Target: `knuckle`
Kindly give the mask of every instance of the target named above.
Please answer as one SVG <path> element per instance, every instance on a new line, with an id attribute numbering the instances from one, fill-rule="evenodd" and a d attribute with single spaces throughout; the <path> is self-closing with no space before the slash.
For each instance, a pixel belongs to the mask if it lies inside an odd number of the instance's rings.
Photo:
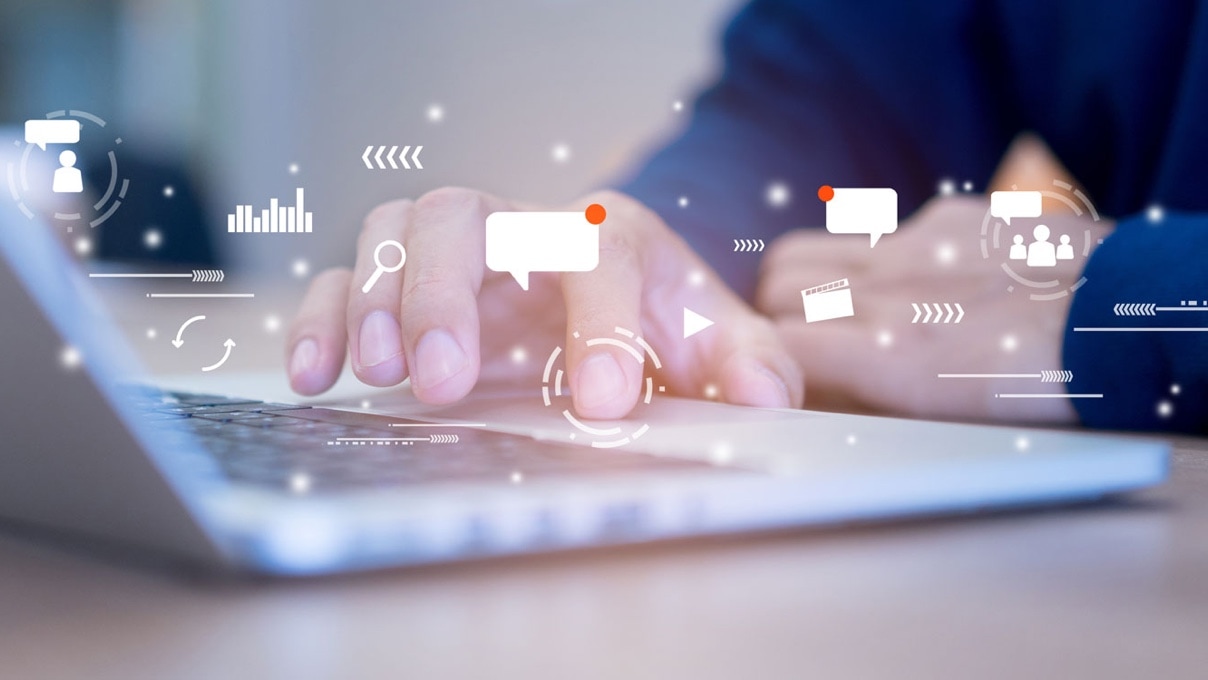
<path id="1" fill-rule="evenodd" d="M 402 294 L 402 304 L 404 308 L 414 308 L 422 304 L 426 306 L 441 306 L 449 299 L 451 291 L 457 290 L 456 273 L 445 268 L 434 266 L 416 268 L 408 279 Z"/>
<path id="2" fill-rule="evenodd" d="M 638 259 L 639 248 L 632 233 L 618 229 L 606 229 L 600 231 L 599 248 L 601 261 L 607 261 L 627 265 L 632 263 Z"/>
<path id="3" fill-rule="evenodd" d="M 316 276 L 312 281 L 309 287 L 309 292 L 313 294 L 329 288 L 345 285 L 350 278 L 352 274 L 350 269 L 346 267 L 339 267 L 325 270 Z"/>
<path id="4" fill-rule="evenodd" d="M 412 207 L 413 203 L 410 199 L 398 199 L 382 203 L 374 207 L 367 215 L 363 223 L 367 227 L 372 224 L 397 218 L 405 214 Z"/>
<path id="5" fill-rule="evenodd" d="M 426 193 L 416 201 L 416 208 L 421 211 L 439 213 L 459 212 L 468 213 L 480 213 L 484 212 L 485 200 L 483 194 L 477 191 L 460 187 L 442 187 Z"/>
<path id="6" fill-rule="evenodd" d="M 611 220 L 621 224 L 639 227 L 663 226 L 662 218 L 656 213 L 639 201 L 623 193 L 609 189 L 596 191 L 586 196 L 584 200 L 588 204 L 597 203 L 605 207 L 607 213 L 606 224 Z"/>

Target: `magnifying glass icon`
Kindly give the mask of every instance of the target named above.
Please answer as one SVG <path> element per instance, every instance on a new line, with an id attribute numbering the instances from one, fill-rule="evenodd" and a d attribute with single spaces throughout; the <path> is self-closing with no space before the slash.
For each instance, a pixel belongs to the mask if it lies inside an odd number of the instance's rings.
<path id="1" fill-rule="evenodd" d="M 374 251 L 374 261 L 376 265 L 376 269 L 362 287 L 362 292 L 367 294 L 379 280 L 383 274 L 398 272 L 404 266 L 406 259 L 406 252 L 404 247 L 400 242 L 393 240 L 385 240 L 378 244 Z M 397 264 L 387 266 L 382 263 L 382 251 L 388 247 L 392 248 L 398 251 L 399 257 Z"/>

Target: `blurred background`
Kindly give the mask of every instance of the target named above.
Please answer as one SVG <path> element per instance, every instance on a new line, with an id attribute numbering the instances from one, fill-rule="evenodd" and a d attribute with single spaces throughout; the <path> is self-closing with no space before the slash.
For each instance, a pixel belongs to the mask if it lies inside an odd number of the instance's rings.
<path id="1" fill-rule="evenodd" d="M 740 3 L 736 0 L 441 0 L 348 0 L 5 0 L 0 6 L 0 126 L 15 126 L 58 109 L 84 110 L 106 119 L 121 142 L 118 161 L 131 186 L 125 203 L 95 236 L 94 257 L 131 262 L 151 260 L 212 264 L 271 276 L 285 275 L 301 258 L 311 270 L 352 262 L 354 238 L 365 212 L 380 202 L 448 185 L 470 186 L 509 197 L 549 203 L 561 202 L 624 174 L 686 121 L 693 95 L 717 73 L 720 31 Z M 296 187 L 306 188 L 307 209 L 315 211 L 313 235 L 225 237 L 227 216 L 238 203 L 266 207 L 271 196 L 290 204 Z M 368 145 L 422 146 L 422 170 L 368 170 L 361 157 Z M 82 149 L 84 176 L 105 155 Z M 147 230 L 160 234 L 152 246 Z"/>

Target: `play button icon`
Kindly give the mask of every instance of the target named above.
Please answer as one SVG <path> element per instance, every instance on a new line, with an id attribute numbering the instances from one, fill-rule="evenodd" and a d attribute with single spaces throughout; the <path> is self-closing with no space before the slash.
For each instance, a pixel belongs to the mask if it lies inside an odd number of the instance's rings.
<path id="1" fill-rule="evenodd" d="M 686 339 L 713 325 L 713 321 L 685 307 L 683 310 L 683 338 Z"/>

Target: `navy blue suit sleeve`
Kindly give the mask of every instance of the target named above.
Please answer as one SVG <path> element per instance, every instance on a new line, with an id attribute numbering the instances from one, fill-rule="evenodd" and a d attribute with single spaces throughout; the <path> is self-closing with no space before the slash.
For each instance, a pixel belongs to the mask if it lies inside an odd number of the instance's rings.
<path id="1" fill-rule="evenodd" d="M 1103 394 L 1102 398 L 1073 400 L 1084 425 L 1102 428 L 1162 430 L 1208 433 L 1208 416 L 1203 408 L 1208 401 L 1208 332 L 1190 329 L 1208 329 L 1208 269 L 1201 258 L 1208 252 L 1208 213 L 1175 213 L 1153 223 L 1141 216 L 1121 220 L 1113 234 L 1093 253 L 1084 272 L 1088 282 L 1078 290 L 1071 305 L 1063 350 L 1065 367 L 1075 374 L 1069 393 Z M 1151 305 L 1191 310 L 1193 301 L 1198 311 L 1151 311 L 1146 308 L 1123 308 L 1122 312 L 1140 312 L 1144 315 L 1117 315 L 1116 304 Z M 1181 328 L 1190 330 L 1135 331 L 1093 330 L 1108 328 Z"/>
<path id="2" fill-rule="evenodd" d="M 635 178 L 618 187 L 661 214 L 743 296 L 750 300 L 756 283 L 758 255 L 734 253 L 733 238 L 772 238 L 792 228 L 822 226 L 825 212 L 816 190 L 822 185 L 895 188 L 899 195 L 899 217 L 907 216 L 935 192 L 936 182 L 945 175 L 985 183 L 1018 127 L 1010 98 L 995 88 L 1002 65 L 980 3 L 953 1 L 926 3 L 875 2 L 845 3 L 757 0 L 742 10 L 726 31 L 724 71 L 719 81 L 696 101 L 690 126 L 680 137 L 655 155 Z M 773 207 L 764 197 L 775 182 L 790 188 L 789 204 Z M 978 36 L 982 47 L 970 52 L 969 36 Z M 688 199 L 687 207 L 679 207 L 680 196 Z"/>

